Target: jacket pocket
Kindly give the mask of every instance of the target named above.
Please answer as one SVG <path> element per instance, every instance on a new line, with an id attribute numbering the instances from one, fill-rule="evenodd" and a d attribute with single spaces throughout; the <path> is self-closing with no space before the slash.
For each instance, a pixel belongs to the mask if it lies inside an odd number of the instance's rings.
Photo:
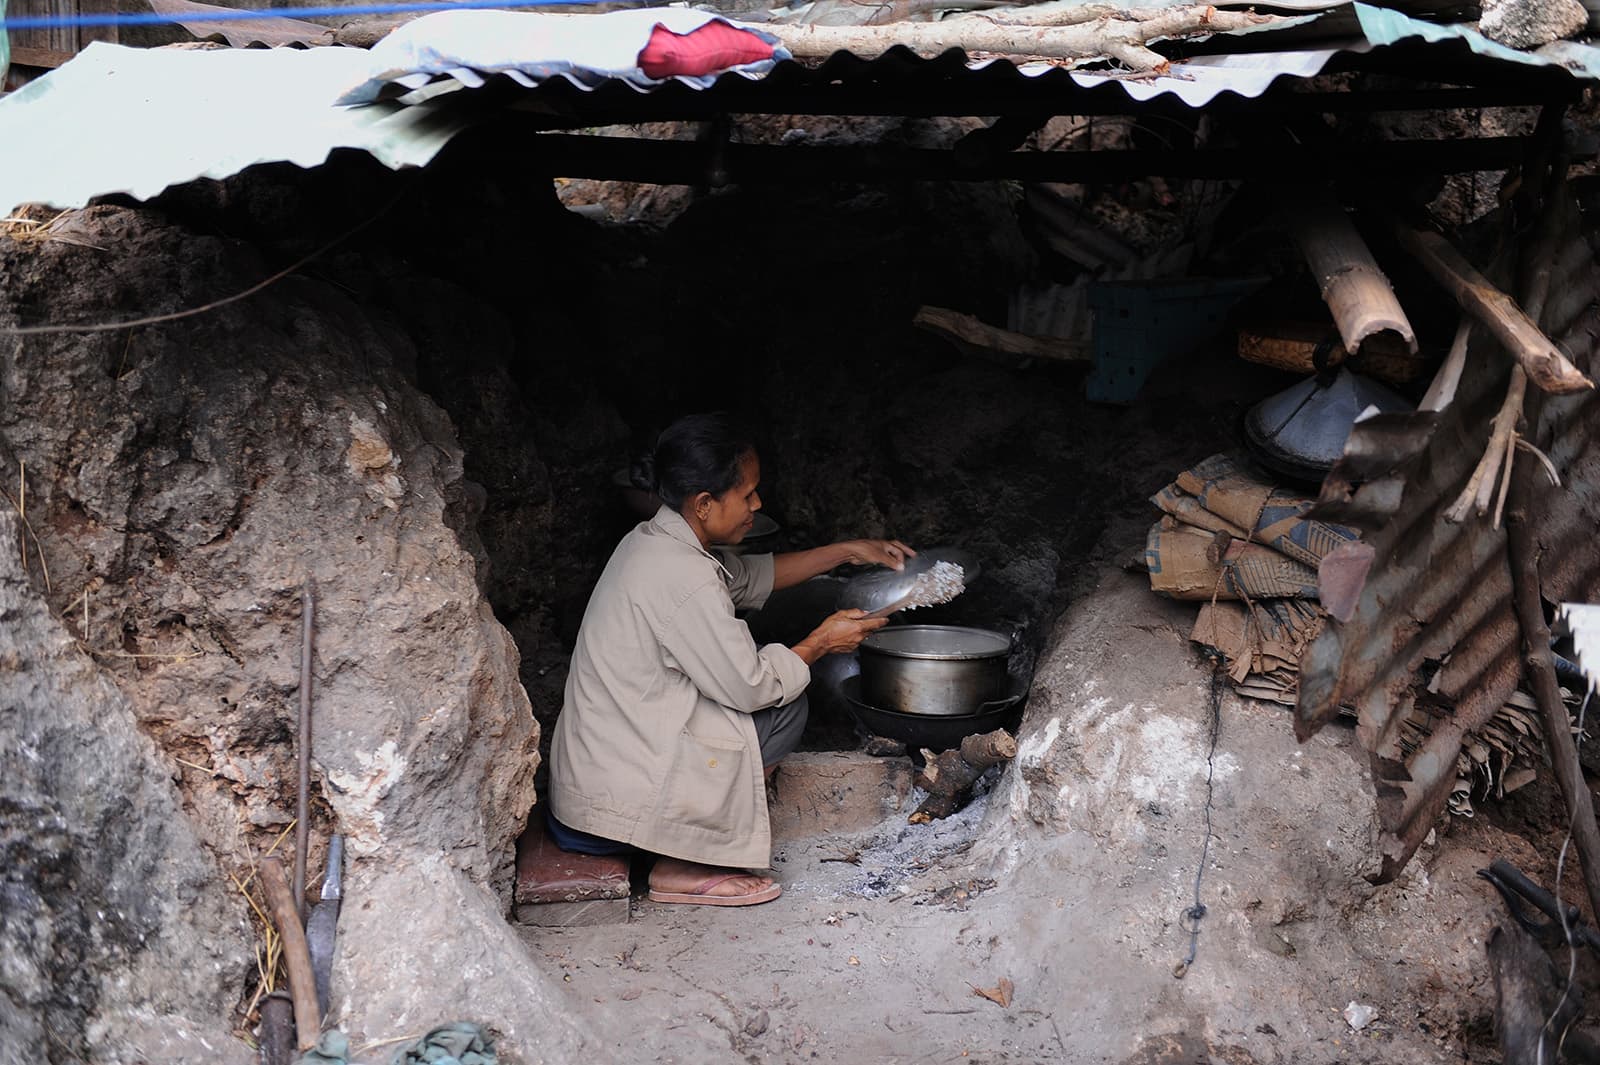
<path id="1" fill-rule="evenodd" d="M 666 821 L 732 837 L 747 829 L 740 821 L 748 819 L 748 750 L 741 741 L 727 739 L 699 737 L 685 731 L 679 735 L 678 746 L 662 810 Z"/>

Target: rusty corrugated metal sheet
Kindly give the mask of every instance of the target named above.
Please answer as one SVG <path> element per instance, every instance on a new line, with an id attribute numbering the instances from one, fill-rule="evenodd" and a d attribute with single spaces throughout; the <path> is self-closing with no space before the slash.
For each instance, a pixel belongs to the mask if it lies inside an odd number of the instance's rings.
<path id="1" fill-rule="evenodd" d="M 1474 334 L 1457 398 L 1444 412 L 1379 416 L 1355 427 L 1344 458 L 1326 480 L 1317 516 L 1361 529 L 1376 558 L 1349 622 L 1331 622 L 1303 657 L 1295 729 L 1305 739 L 1347 706 L 1356 711 L 1359 742 L 1370 752 L 1381 830 L 1381 883 L 1398 874 L 1446 806 L 1463 737 L 1486 723 L 1513 693 L 1520 675 L 1520 633 L 1512 608 L 1505 536 L 1485 517 L 1451 525 L 1442 516 L 1460 492 L 1485 448 L 1489 420 L 1503 397 L 1511 361 L 1490 337 Z M 1600 553 L 1593 544 L 1600 524 L 1600 441 L 1593 430 L 1600 415 L 1600 394 L 1588 393 L 1547 400 L 1539 434 L 1564 481 L 1559 490 L 1541 482 L 1534 518 L 1543 550 L 1541 572 L 1545 597 L 1552 602 L 1600 598 Z M 1599 221 L 1593 200 L 1558 254 L 1543 326 L 1587 373 L 1600 370 L 1600 309 L 1593 280 L 1597 265 L 1591 245 Z M 1401 755 L 1396 725 L 1419 699 L 1442 700 L 1455 711 L 1409 759 Z"/>
<path id="2" fill-rule="evenodd" d="M 175 23 L 200 40 L 221 36 L 231 47 L 242 48 L 257 45 L 269 47 L 331 45 L 335 34 L 332 28 L 306 21 L 287 17 L 253 18 L 246 20 L 210 20 L 231 9 L 221 6 L 187 0 L 149 0 L 152 10 L 160 14 L 171 16 Z M 207 15 L 209 20 L 200 21 L 186 16 Z"/>

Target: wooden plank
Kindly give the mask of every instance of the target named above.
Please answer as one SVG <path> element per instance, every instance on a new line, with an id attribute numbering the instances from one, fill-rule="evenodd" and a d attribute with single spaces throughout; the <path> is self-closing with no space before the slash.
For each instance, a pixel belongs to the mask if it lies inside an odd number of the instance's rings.
<path id="1" fill-rule="evenodd" d="M 22 62 L 15 57 L 22 49 L 33 49 L 70 55 L 75 54 L 78 49 L 78 36 L 76 26 L 10 31 L 13 50 L 13 62 Z M 78 0 L 9 0 L 7 11 L 9 17 L 47 17 L 69 19 L 78 14 Z"/>
<path id="2" fill-rule="evenodd" d="M 56 51 L 47 49 L 19 46 L 12 46 L 11 51 L 11 60 L 13 65 L 49 69 L 58 67 L 73 57 L 74 53 Z"/>
<path id="3" fill-rule="evenodd" d="M 117 44 L 119 37 L 118 27 L 114 25 L 108 26 L 77 26 L 78 45 L 80 50 L 95 40 Z M 118 10 L 117 0 L 78 0 L 80 14 L 115 14 Z"/>

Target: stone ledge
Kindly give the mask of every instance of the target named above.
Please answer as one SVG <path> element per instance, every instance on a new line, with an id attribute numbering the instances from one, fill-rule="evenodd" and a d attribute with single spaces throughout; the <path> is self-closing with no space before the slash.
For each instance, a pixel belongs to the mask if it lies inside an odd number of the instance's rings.
<path id="1" fill-rule="evenodd" d="M 905 809 L 912 788 L 913 768 L 909 759 L 872 757 L 858 752 L 802 752 L 787 757 L 775 774 L 769 810 L 773 840 L 789 840 L 834 833 L 870 829 Z"/>

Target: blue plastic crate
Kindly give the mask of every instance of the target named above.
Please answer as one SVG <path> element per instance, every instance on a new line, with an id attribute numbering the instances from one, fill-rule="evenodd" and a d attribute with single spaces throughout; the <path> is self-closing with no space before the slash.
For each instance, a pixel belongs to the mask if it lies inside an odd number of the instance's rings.
<path id="1" fill-rule="evenodd" d="M 1089 286 L 1088 300 L 1094 313 L 1093 338 L 1094 365 L 1085 382 L 1087 398 L 1096 402 L 1128 404 L 1134 401 L 1152 371 L 1169 357 L 1188 353 L 1216 336 L 1224 326 L 1228 312 L 1246 296 L 1266 283 L 1266 277 L 1248 278 L 1205 278 L 1095 282 Z"/>

